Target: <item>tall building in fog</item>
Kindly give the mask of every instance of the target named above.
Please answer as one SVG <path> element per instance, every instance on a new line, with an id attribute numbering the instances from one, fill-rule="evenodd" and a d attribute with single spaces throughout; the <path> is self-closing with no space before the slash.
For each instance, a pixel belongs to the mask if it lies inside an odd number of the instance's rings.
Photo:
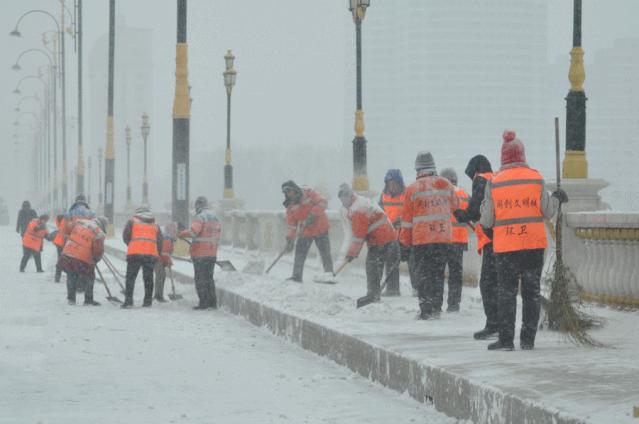
<path id="1" fill-rule="evenodd" d="M 369 175 L 392 158 L 396 163 L 412 161 L 414 152 L 425 149 L 432 150 L 439 166 L 455 166 L 460 173 L 471 154 L 482 152 L 496 158 L 503 128 L 516 128 L 524 140 L 537 140 L 549 120 L 544 111 L 544 83 L 546 67 L 547 5 L 545 0 L 473 0 L 376 0 L 368 10 L 363 26 L 363 67 L 364 107 L 369 156 Z M 346 50 L 347 83 L 345 95 L 345 139 L 352 137 L 354 102 L 354 48 Z M 347 44 L 354 46 L 354 25 L 349 21 Z"/>
<path id="2" fill-rule="evenodd" d="M 152 71 L 153 67 L 152 38 L 153 31 L 149 29 L 128 27 L 123 16 L 118 16 L 116 20 L 114 70 L 114 138 L 116 154 L 116 186 L 122 188 L 114 190 L 117 196 L 115 200 L 117 212 L 124 208 L 126 197 L 126 154 L 125 131 L 126 124 L 131 127 L 132 140 L 131 147 L 133 201 L 139 203 L 141 199 L 142 174 L 139 166 L 143 160 L 143 144 L 140 131 L 141 117 L 144 112 L 149 114 L 153 124 L 153 82 Z M 106 140 L 108 37 L 106 32 L 92 47 L 89 54 L 89 99 L 87 103 L 91 137 L 87 146 L 92 155 L 100 147 L 104 148 Z M 94 191 L 97 196 L 97 178 L 92 178 L 95 182 Z M 149 175 L 154 163 L 149 160 Z M 154 149 L 149 149 L 150 157 Z M 97 170 L 96 162 L 93 170 Z"/>

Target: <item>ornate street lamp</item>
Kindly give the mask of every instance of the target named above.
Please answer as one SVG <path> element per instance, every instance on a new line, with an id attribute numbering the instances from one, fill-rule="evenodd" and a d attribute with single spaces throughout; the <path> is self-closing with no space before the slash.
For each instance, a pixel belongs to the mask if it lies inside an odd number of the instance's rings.
<path id="1" fill-rule="evenodd" d="M 362 104 L 362 76 L 361 25 L 365 16 L 366 10 L 370 5 L 370 0 L 349 0 L 349 9 L 352 14 L 356 29 L 356 99 L 355 126 L 355 136 L 353 140 L 353 187 L 356 191 L 365 192 L 369 190 L 369 183 L 367 175 L 366 152 L 366 140 L 364 136 L 364 122 Z"/>
<path id="2" fill-rule="evenodd" d="M 147 114 L 143 112 L 142 119 L 141 132 L 143 137 L 144 143 L 144 168 L 143 191 L 143 197 L 142 204 L 149 206 L 148 193 L 148 184 L 147 161 L 147 141 L 150 131 L 149 118 Z"/>
<path id="3" fill-rule="evenodd" d="M 227 96 L 227 134 L 224 171 L 224 192 L 223 197 L 226 199 L 234 199 L 233 180 L 233 169 L 231 164 L 232 158 L 230 141 L 231 119 L 231 96 L 232 90 L 235 84 L 237 73 L 233 67 L 235 57 L 229 49 L 224 57 L 226 66 L 225 72 L 223 73 Z"/>
<path id="4" fill-rule="evenodd" d="M 129 211 L 132 209 L 131 182 L 130 171 L 130 150 L 131 140 L 130 127 L 127 125 L 125 128 L 125 137 L 127 149 L 127 178 L 126 201 L 126 210 Z"/>

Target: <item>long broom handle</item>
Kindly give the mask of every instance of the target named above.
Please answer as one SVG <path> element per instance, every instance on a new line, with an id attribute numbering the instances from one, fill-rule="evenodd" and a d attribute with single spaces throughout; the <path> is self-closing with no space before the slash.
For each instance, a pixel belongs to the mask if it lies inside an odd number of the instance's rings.
<path id="1" fill-rule="evenodd" d="M 276 258 L 271 264 L 268 268 L 265 273 L 267 273 L 268 275 L 269 272 L 274 266 L 286 253 L 286 249 L 284 249 Z"/>
<path id="2" fill-rule="evenodd" d="M 97 265 L 97 263 L 95 267 L 95 268 L 98 273 L 99 276 L 110 298 L 113 297 L 103 276 Z"/>
<path id="3" fill-rule="evenodd" d="M 333 274 L 333 276 L 337 276 L 348 264 L 350 262 L 345 261 Z"/>
<path id="4" fill-rule="evenodd" d="M 555 230 L 556 259 L 558 263 L 563 263 L 562 246 L 561 222 L 562 218 L 561 213 L 562 205 L 560 201 L 557 214 L 557 218 Z M 555 117 L 554 123 L 555 125 L 555 139 L 556 167 L 557 189 L 560 189 L 561 185 L 560 155 L 559 121 L 559 117 Z"/>
<path id="5" fill-rule="evenodd" d="M 104 256 L 103 255 L 103 260 L 105 263 L 105 265 L 108 261 L 108 266 L 110 266 L 121 278 L 125 278 L 125 275 L 121 274 L 113 264 L 108 257 Z"/>
<path id="6" fill-rule="evenodd" d="M 124 287 L 121 282 L 116 273 L 116 272 L 110 263 L 110 261 L 105 261 L 105 263 L 112 274 L 115 277 L 116 281 L 122 290 Z"/>
<path id="7" fill-rule="evenodd" d="M 268 268 L 265 273 L 268 274 L 269 272 L 280 259 L 287 253 L 286 248 L 282 250 L 282 251 L 275 259 Z M 301 234 L 305 228 L 305 227 L 302 222 L 299 222 L 297 226 L 295 243 L 297 244 L 297 242 L 301 236 Z"/>

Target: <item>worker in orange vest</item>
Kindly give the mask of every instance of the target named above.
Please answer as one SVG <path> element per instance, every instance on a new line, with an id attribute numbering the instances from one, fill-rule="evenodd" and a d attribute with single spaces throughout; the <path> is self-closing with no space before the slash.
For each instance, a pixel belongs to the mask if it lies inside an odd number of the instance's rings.
<path id="1" fill-rule="evenodd" d="M 166 302 L 163 295 L 164 291 L 164 285 L 166 278 L 166 268 L 170 268 L 173 264 L 171 256 L 174 250 L 174 244 L 176 240 L 176 223 L 165 224 L 164 230 L 162 233 L 163 242 L 159 260 L 155 263 L 155 269 L 154 299 L 161 303 Z"/>
<path id="2" fill-rule="evenodd" d="M 126 308 L 133 306 L 133 295 L 135 283 L 140 268 L 142 268 L 145 293 L 142 307 L 150 307 L 152 303 L 154 267 L 162 250 L 162 233 L 148 207 L 143 206 L 136 209 L 134 215 L 127 223 L 123 231 L 123 241 L 128 245 L 127 254 L 127 264 L 125 290 L 125 300 L 121 307 Z"/>
<path id="3" fill-rule="evenodd" d="M 448 247 L 452 241 L 452 229 L 450 215 L 454 210 L 458 209 L 459 201 L 455 195 L 453 185 L 447 180 L 437 175 L 434 160 L 430 152 L 419 152 L 415 162 L 415 168 L 417 175 L 416 181 L 407 188 L 402 212 L 401 225 L 399 239 L 402 246 L 401 256 L 403 260 L 407 260 L 412 249 L 414 253 L 420 310 L 419 319 L 439 318 L 443 301 L 444 275 Z"/>
<path id="4" fill-rule="evenodd" d="M 388 217 L 394 228 L 398 238 L 401 221 L 401 214 L 404 202 L 405 186 L 402 174 L 399 169 L 389 169 L 386 174 L 384 180 L 384 189 L 380 197 L 379 204 Z M 386 288 L 382 296 L 400 296 L 399 271 L 399 267 L 394 267 L 391 269 L 387 268 L 386 273 L 390 275 Z M 409 273 L 411 284 L 416 293 L 416 289 L 414 275 L 412 271 L 412 262 L 409 260 Z"/>
<path id="5" fill-rule="evenodd" d="M 84 305 L 97 306 L 101 305 L 93 299 L 93 289 L 95 277 L 95 264 L 100 261 L 104 252 L 104 240 L 107 223 L 107 219 L 103 217 L 96 219 L 84 217 L 69 222 L 67 229 L 69 235 L 64 246 L 62 253 L 58 261 L 58 266 L 67 273 L 67 300 L 70 305 L 76 305 L 76 289 L 81 286 L 84 288 Z"/>
<path id="6" fill-rule="evenodd" d="M 58 214 L 55 219 L 56 230 L 55 235 L 53 242 L 56 247 L 57 251 L 57 257 L 59 261 L 61 255 L 64 247 L 65 241 L 65 232 L 66 222 L 65 218 L 63 214 Z M 61 278 L 62 268 L 57 264 L 54 278 L 54 282 L 59 283 Z"/>
<path id="7" fill-rule="evenodd" d="M 463 278 L 463 252 L 468 250 L 468 229 L 467 224 L 459 223 L 453 214 L 451 214 L 452 236 L 452 242 L 449 246 L 446 264 L 448 267 L 448 287 L 447 312 L 458 312 L 460 308 Z M 458 180 L 456 172 L 453 168 L 446 168 L 441 171 L 440 175 L 450 181 L 455 190 L 455 194 L 459 201 L 459 209 L 464 210 L 468 208 L 469 197 L 463 188 L 457 186 Z"/>
<path id="8" fill-rule="evenodd" d="M 217 303 L 216 289 L 214 279 L 214 268 L 217 257 L 217 251 L 221 236 L 221 223 L 215 214 L 210 208 L 207 198 L 203 196 L 199 196 L 195 202 L 195 209 L 196 215 L 192 221 L 190 229 L 182 231 L 179 235 L 180 238 L 191 238 L 190 253 L 194 268 L 194 278 L 196 291 L 199 298 L 199 304 L 192 309 L 196 310 L 217 309 Z"/>
<path id="9" fill-rule="evenodd" d="M 354 193 L 348 184 L 342 184 L 338 193 L 339 198 L 342 204 L 348 211 L 347 218 L 351 222 L 352 232 L 351 242 L 345 259 L 348 263 L 358 256 L 365 242 L 368 248 L 366 259 L 367 293 L 365 297 L 371 302 L 376 302 L 380 300 L 380 282 L 386 266 L 387 275 L 397 269 L 399 265 L 399 247 L 395 230 L 387 216 L 381 208 L 370 200 Z"/>
<path id="10" fill-rule="evenodd" d="M 286 198 L 283 204 L 286 209 L 286 220 L 288 227 L 286 239 L 286 251 L 291 252 L 295 248 L 294 264 L 292 276 L 288 280 L 302 283 L 304 264 L 310 248 L 314 240 L 319 251 L 323 266 L 324 274 L 320 279 L 324 281 L 330 281 L 333 277 L 333 264 L 330 249 L 330 241 L 328 233 L 330 225 L 326 213 L 327 203 L 326 199 L 313 189 L 306 187 L 299 187 L 294 181 L 290 180 L 282 184 L 282 191 Z M 298 226 L 301 226 L 301 234 L 298 234 Z"/>
<path id="11" fill-rule="evenodd" d="M 46 227 L 46 224 L 50 215 L 44 214 L 39 216 L 39 218 L 32 220 L 28 223 L 22 239 L 23 251 L 23 256 L 20 265 L 20 272 L 24 272 L 26 266 L 30 258 L 33 256 L 36 266 L 36 270 L 40 273 L 44 272 L 42 268 L 41 259 L 41 252 L 43 248 L 43 240 L 49 236 L 49 232 Z"/>
<path id="12" fill-rule="evenodd" d="M 484 328 L 474 333 L 474 339 L 483 340 L 495 336 L 498 331 L 498 309 L 497 286 L 497 275 L 492 243 L 492 229 L 483 227 L 479 222 L 481 216 L 480 209 L 484 197 L 486 185 L 493 175 L 490 161 L 483 155 L 475 155 L 469 162 L 464 172 L 472 181 L 472 194 L 468 203 L 468 207 L 464 210 L 459 209 L 454 212 L 454 216 L 459 223 L 474 223 L 474 230 L 477 241 L 477 251 L 482 257 L 482 262 L 479 285 L 482 298 L 484 312 L 486 317 Z"/>
<path id="13" fill-rule="evenodd" d="M 524 146 L 513 131 L 506 130 L 503 135 L 503 142 L 501 150 L 501 167 L 487 185 L 485 198 L 481 210 L 481 225 L 493 229 L 493 248 L 496 260 L 498 279 L 498 297 L 499 337 L 497 341 L 488 345 L 488 350 L 513 350 L 516 312 L 516 298 L 520 281 L 522 300 L 522 324 L 520 334 L 520 347 L 524 350 L 533 349 L 540 314 L 540 281 L 544 260 L 544 249 L 548 246 L 544 219 L 549 219 L 555 214 L 560 203 L 568 202 L 567 194 L 560 188 L 550 195 L 546 189 L 542 175 L 536 170 L 530 168 L 526 162 Z"/>

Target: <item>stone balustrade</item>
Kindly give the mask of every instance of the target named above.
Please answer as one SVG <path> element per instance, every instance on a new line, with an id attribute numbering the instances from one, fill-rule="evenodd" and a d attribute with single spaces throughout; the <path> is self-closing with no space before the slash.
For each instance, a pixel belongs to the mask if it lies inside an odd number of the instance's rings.
<path id="1" fill-rule="evenodd" d="M 589 212 L 567 213 L 566 220 L 567 227 L 564 233 L 564 247 L 566 263 L 576 277 L 583 290 L 585 299 L 613 305 L 627 307 L 639 307 L 639 213 Z"/>

